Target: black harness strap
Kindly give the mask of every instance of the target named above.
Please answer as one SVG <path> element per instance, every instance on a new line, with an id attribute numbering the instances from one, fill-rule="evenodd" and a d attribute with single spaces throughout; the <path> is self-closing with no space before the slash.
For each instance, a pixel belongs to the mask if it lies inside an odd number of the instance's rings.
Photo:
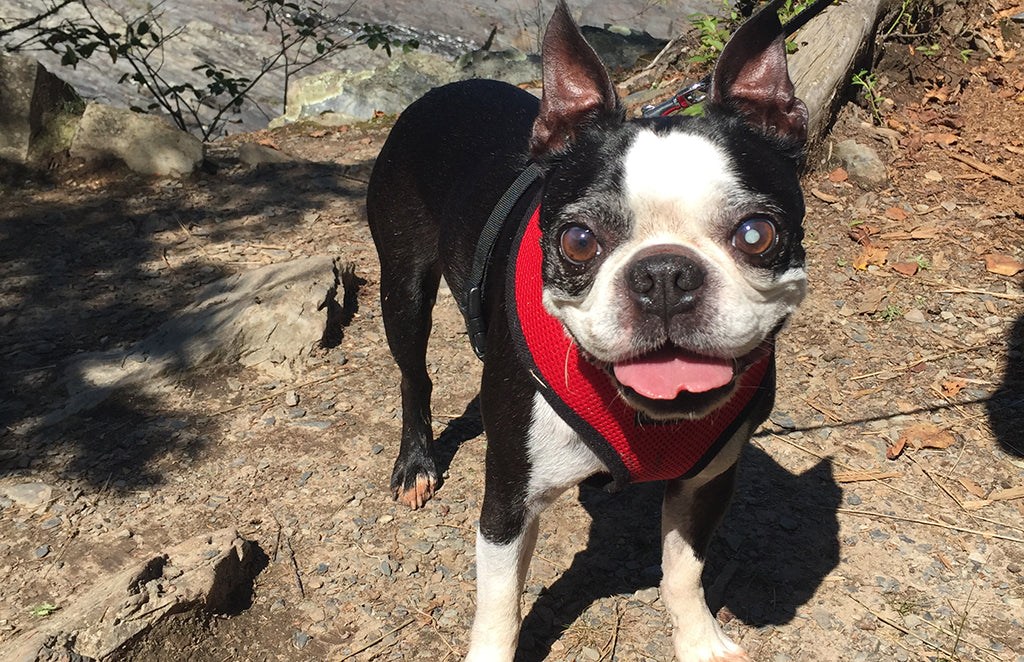
<path id="1" fill-rule="evenodd" d="M 523 195 L 543 175 L 543 169 L 537 164 L 532 162 L 518 176 L 497 202 L 479 236 L 474 256 L 465 308 L 468 334 L 471 345 L 477 357 L 483 359 L 486 348 L 486 338 L 487 324 L 484 314 L 483 296 L 486 286 L 487 270 L 491 260 L 494 247 L 504 225 L 514 207 Z"/>

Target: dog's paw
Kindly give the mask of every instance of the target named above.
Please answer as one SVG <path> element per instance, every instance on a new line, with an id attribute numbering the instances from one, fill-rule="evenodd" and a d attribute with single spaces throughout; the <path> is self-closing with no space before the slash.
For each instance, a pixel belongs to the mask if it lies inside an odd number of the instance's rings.
<path id="1" fill-rule="evenodd" d="M 400 501 L 411 509 L 420 509 L 433 496 L 438 484 L 437 472 L 432 461 L 423 463 L 411 462 L 403 462 L 400 457 L 394 468 L 391 481 L 391 488 L 395 499 Z"/>
<path id="2" fill-rule="evenodd" d="M 411 487 L 400 486 L 394 489 L 395 498 L 412 509 L 417 509 L 423 507 L 428 500 L 432 497 L 437 486 L 437 479 L 432 476 L 427 476 L 420 474 L 415 477 L 415 484 Z"/>

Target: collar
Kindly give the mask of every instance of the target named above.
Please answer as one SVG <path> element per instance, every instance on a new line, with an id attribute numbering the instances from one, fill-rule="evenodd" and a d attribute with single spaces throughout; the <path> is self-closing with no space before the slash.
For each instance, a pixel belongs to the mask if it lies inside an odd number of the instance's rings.
<path id="1" fill-rule="evenodd" d="M 733 435 L 763 398 L 755 397 L 769 391 L 774 378 L 774 355 L 770 354 L 750 367 L 743 375 L 732 399 L 704 418 L 664 424 L 640 421 L 636 411 L 627 405 L 606 373 L 582 357 L 575 343 L 568 337 L 559 321 L 547 312 L 542 303 L 542 255 L 538 205 L 527 218 L 522 219 L 511 249 L 506 276 L 506 310 L 518 357 L 537 382 L 544 398 L 607 465 L 614 481 L 613 488 L 622 488 L 626 483 L 678 478 L 698 473 Z"/>

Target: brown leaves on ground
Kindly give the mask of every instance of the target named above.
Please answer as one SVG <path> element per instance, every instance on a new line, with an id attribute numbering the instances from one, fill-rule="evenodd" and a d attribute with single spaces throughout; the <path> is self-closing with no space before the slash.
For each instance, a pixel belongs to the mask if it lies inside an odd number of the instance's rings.
<path id="1" fill-rule="evenodd" d="M 915 449 L 923 449 L 927 448 L 938 449 L 945 449 L 955 445 L 956 441 L 951 433 L 932 424 L 926 423 L 919 423 L 904 429 L 895 443 L 887 449 L 886 455 L 888 459 L 894 460 L 900 456 L 906 448 Z"/>

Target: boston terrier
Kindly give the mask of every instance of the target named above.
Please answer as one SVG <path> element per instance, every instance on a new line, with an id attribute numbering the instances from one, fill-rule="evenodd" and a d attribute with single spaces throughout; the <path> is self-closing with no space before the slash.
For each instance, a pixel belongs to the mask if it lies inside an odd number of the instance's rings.
<path id="1" fill-rule="evenodd" d="M 701 115 L 629 120 L 608 73 L 560 0 L 543 37 L 543 98 L 498 81 L 470 80 L 435 88 L 401 114 L 376 160 L 367 193 L 367 216 L 381 264 L 381 304 L 388 343 L 401 372 L 402 435 L 391 483 L 395 496 L 411 508 L 421 508 L 438 487 L 439 473 L 432 451 L 431 390 L 425 356 L 439 281 L 443 275 L 468 322 L 472 344 L 484 361 L 479 404 L 487 437 L 485 492 L 477 537 L 477 604 L 467 661 L 512 662 L 521 625 L 520 598 L 538 531 L 539 514 L 563 492 L 588 478 L 605 476 L 611 489 L 642 480 L 664 480 L 662 598 L 673 623 L 673 651 L 681 662 L 749 660 L 745 652 L 725 636 L 704 601 L 701 575 L 705 550 L 732 494 L 736 464 L 744 445 L 770 412 L 774 398 L 774 338 L 806 293 L 802 225 L 804 206 L 798 179 L 806 140 L 808 115 L 788 75 L 784 38 L 774 2 L 744 23 L 720 54 Z"/>

